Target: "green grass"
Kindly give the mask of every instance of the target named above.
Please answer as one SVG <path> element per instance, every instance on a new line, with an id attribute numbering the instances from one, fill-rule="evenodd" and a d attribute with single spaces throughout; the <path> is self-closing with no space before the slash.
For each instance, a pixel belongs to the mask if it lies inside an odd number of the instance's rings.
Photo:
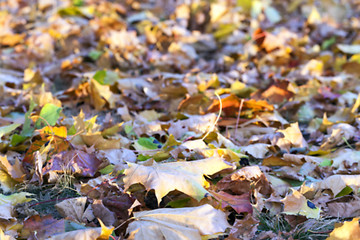
<path id="1" fill-rule="evenodd" d="M 288 239 L 292 236 L 292 239 L 307 240 L 319 240 L 326 239 L 334 228 L 334 223 L 339 222 L 339 219 L 328 219 L 322 218 L 318 220 L 314 219 L 309 219 L 293 228 L 291 226 L 286 220 L 282 214 L 276 215 L 272 215 L 269 213 L 260 213 L 256 213 L 256 218 L 259 222 L 258 231 L 257 229 L 256 236 L 258 236 L 262 232 L 271 231 L 276 234 L 280 234 L 284 239 Z M 257 240 L 257 237 L 253 238 Z"/>

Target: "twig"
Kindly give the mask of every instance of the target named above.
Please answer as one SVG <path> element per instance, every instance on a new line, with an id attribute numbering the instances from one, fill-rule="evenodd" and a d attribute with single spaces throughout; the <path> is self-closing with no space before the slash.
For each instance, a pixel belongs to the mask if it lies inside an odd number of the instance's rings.
<path id="1" fill-rule="evenodd" d="M 215 94 L 217 97 L 219 101 L 220 105 L 220 107 L 218 115 L 215 121 L 206 134 L 203 136 L 202 140 L 204 140 L 215 127 L 217 123 L 218 122 L 222 112 L 222 101 L 219 95 L 215 92 Z"/>
<path id="2" fill-rule="evenodd" d="M 244 99 L 242 99 L 240 104 L 239 107 L 237 118 L 236 123 L 234 135 L 236 136 L 237 135 L 237 131 L 239 124 L 241 111 L 243 106 Z"/>

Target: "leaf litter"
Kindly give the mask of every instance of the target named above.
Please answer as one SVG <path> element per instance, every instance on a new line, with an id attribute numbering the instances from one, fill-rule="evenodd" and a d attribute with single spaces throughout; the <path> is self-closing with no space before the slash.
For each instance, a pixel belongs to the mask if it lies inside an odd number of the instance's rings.
<path id="1" fill-rule="evenodd" d="M 0 165 L 1 239 L 298 239 L 357 239 L 359 234 L 359 173 L 360 93 L 359 83 L 360 45 L 357 1 L 249 1 L 172 1 L 42 0 L 31 2 L 14 0 L 0 3 Z"/>

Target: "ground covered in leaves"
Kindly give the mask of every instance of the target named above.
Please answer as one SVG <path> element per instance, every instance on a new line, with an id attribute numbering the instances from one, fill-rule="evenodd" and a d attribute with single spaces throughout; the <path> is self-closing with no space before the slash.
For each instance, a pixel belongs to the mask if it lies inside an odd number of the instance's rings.
<path id="1" fill-rule="evenodd" d="M 272 0 L 205 1 L 69 0 L 65 1 L 45 0 L 32 1 L 13 0 L 0 2 L 0 239 L 192 239 L 360 239 L 360 168 L 360 120 L 359 115 L 360 93 L 360 6 L 357 1 L 311 0 L 282 1 Z"/>

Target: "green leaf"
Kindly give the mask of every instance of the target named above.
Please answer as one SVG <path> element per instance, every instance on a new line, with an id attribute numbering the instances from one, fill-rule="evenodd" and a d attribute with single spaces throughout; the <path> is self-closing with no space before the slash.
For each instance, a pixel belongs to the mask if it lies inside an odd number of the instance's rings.
<path id="1" fill-rule="evenodd" d="M 16 123 L 14 123 L 9 125 L 1 127 L 0 128 L 0 138 L 5 135 L 10 133 L 22 124 Z"/>
<path id="2" fill-rule="evenodd" d="M 110 71 L 100 70 L 96 72 L 93 77 L 97 82 L 103 85 L 112 85 L 116 82 L 118 78 L 118 74 L 116 72 Z"/>
<path id="3" fill-rule="evenodd" d="M 134 128 L 130 125 L 125 125 L 124 128 L 125 133 L 129 136 L 127 137 L 135 137 L 137 136 L 133 129 Z"/>
<path id="4" fill-rule="evenodd" d="M 27 136 L 20 135 L 16 134 L 13 134 L 11 138 L 11 145 L 14 146 L 15 146 L 23 142 L 27 137 Z"/>
<path id="5" fill-rule="evenodd" d="M 151 137 L 149 138 L 139 138 L 137 141 L 137 143 L 143 147 L 144 147 L 151 150 L 158 149 L 160 147 L 161 149 L 161 145 L 155 138 Z"/>
<path id="6" fill-rule="evenodd" d="M 112 71 L 110 71 L 100 70 L 96 72 L 93 77 L 97 82 L 103 85 L 112 85 L 117 81 L 118 77 L 117 73 Z"/>
<path id="7" fill-rule="evenodd" d="M 62 108 L 57 106 L 49 103 L 44 105 L 40 112 L 40 116 L 41 118 L 37 120 L 35 125 L 37 129 L 41 128 L 44 124 L 46 127 L 49 123 L 50 126 L 54 126 L 56 123 L 60 115 Z"/>
<path id="8" fill-rule="evenodd" d="M 90 50 L 89 57 L 94 61 L 98 60 L 103 53 L 102 51 L 94 50 L 92 50 L 91 52 Z"/>
<path id="9" fill-rule="evenodd" d="M 219 26 L 219 27 L 213 34 L 216 39 L 218 39 L 226 37 L 232 33 L 238 27 L 234 24 L 223 24 Z"/>
<path id="10" fill-rule="evenodd" d="M 70 126 L 72 127 L 68 129 L 68 133 L 66 134 L 71 135 L 77 134 L 76 133 L 76 129 L 74 125 L 72 126 Z"/>
<path id="11" fill-rule="evenodd" d="M 176 200 L 169 202 L 166 206 L 166 207 L 179 208 L 185 207 L 188 206 L 189 201 L 190 203 L 191 198 L 185 198 L 183 199 Z"/>
<path id="12" fill-rule="evenodd" d="M 138 155 L 137 160 L 141 161 L 145 161 L 151 158 L 151 156 L 139 154 L 139 157 Z"/>
<path id="13" fill-rule="evenodd" d="M 84 1 L 82 0 L 73 0 L 73 5 L 76 6 L 83 6 L 84 5 Z"/>
<path id="14" fill-rule="evenodd" d="M 336 43 L 336 39 L 335 37 L 331 37 L 331 38 L 324 41 L 323 42 L 321 46 L 321 49 L 324 50 L 328 49 L 329 47 Z"/>
<path id="15" fill-rule="evenodd" d="M 326 159 L 322 161 L 319 165 L 320 167 L 331 166 L 333 162 L 332 160 Z"/>
<path id="16" fill-rule="evenodd" d="M 298 187 L 302 185 L 303 183 L 303 181 L 301 181 L 290 179 L 283 179 L 284 181 L 288 183 L 293 187 Z"/>
<path id="17" fill-rule="evenodd" d="M 99 170 L 100 173 L 104 175 L 113 172 L 113 170 L 115 166 L 111 164 L 109 164 L 109 165 Z"/>
<path id="18" fill-rule="evenodd" d="M 64 16 L 78 16 L 82 15 L 81 11 L 80 10 L 77 6 L 68 6 L 70 7 L 63 8 L 58 10 L 58 14 L 63 17 Z"/>
<path id="19" fill-rule="evenodd" d="M 25 114 L 25 121 L 23 125 L 23 128 L 20 134 L 21 136 L 28 137 L 32 136 L 34 129 L 31 125 L 32 121 L 31 122 L 30 116 L 36 105 L 34 101 L 31 98 L 29 109 Z"/>
<path id="20" fill-rule="evenodd" d="M 93 77 L 96 81 L 103 85 L 104 85 L 104 81 L 106 76 L 106 71 L 104 70 L 100 70 L 96 72 Z"/>
<path id="21" fill-rule="evenodd" d="M 339 197 L 347 195 L 351 193 L 352 191 L 353 193 L 353 189 L 351 187 L 347 186 L 341 190 L 342 191 L 338 193 L 335 197 Z"/>

